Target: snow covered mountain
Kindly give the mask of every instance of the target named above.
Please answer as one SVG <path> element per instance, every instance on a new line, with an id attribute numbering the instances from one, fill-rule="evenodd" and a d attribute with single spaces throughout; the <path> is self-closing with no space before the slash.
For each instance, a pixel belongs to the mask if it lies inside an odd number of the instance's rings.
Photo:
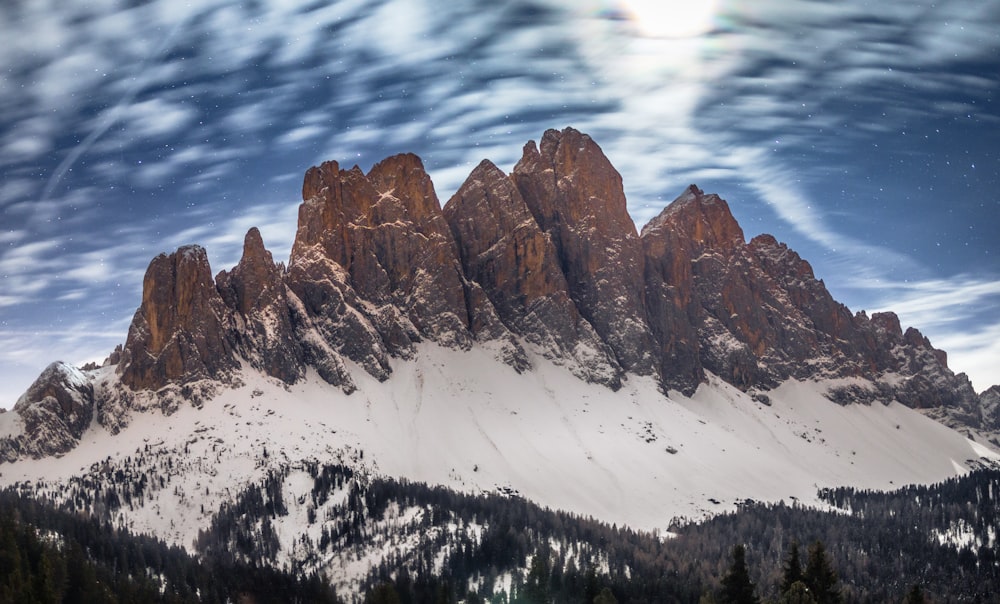
<path id="1" fill-rule="evenodd" d="M 255 228 L 247 234 L 241 262 L 213 277 L 203 248 L 190 246 L 153 258 L 126 342 L 102 368 L 77 369 L 55 362 L 0 421 L 0 482 L 81 506 L 120 525 L 190 548 L 216 512 L 245 488 L 280 477 L 280 489 L 292 504 L 278 525 L 274 564 L 312 564 L 347 585 L 379 557 L 376 551 L 364 562 L 318 557 L 305 543 L 318 541 L 324 524 L 307 521 L 314 464 L 341 463 L 363 474 L 399 477 L 471 491 L 519 495 L 541 504 L 647 530 L 665 529 L 676 516 L 696 517 L 731 508 L 746 500 L 819 502 L 816 489 L 844 485 L 872 488 L 940 480 L 998 460 L 996 434 L 1000 427 L 996 390 L 977 396 L 966 377 L 949 370 L 946 357 L 913 327 L 903 331 L 895 314 L 854 314 L 833 299 L 807 262 L 768 234 L 747 241 L 724 200 L 692 186 L 638 233 L 629 216 L 619 175 L 590 136 L 570 129 L 546 132 L 539 146 L 530 141 L 510 176 L 485 160 L 442 209 L 420 159 L 410 154 L 388 158 L 365 173 L 329 162 L 306 172 L 296 237 L 287 266 L 275 262 Z M 398 509 L 395 523 L 418 523 L 421 510 Z"/>

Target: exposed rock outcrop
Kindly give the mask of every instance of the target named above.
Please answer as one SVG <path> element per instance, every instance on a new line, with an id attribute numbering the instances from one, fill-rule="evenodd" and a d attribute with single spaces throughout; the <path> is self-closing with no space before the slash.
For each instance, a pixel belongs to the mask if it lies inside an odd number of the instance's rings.
<path id="1" fill-rule="evenodd" d="M 567 362 L 571 370 L 581 378 L 616 388 L 620 387 L 621 369 L 608 348 L 578 311 L 568 293 L 568 285 L 559 265 L 557 252 L 549 236 L 542 231 L 510 178 L 489 161 L 483 161 L 445 206 L 444 213 L 456 240 L 466 277 L 480 286 L 505 325 L 532 345 L 537 353 L 559 362 Z"/>
<path id="2" fill-rule="evenodd" d="M 522 157 L 513 170 L 512 178 L 538 225 L 552 240 L 573 301 L 581 314 L 613 351 L 620 366 L 627 371 L 642 375 L 654 374 L 657 363 L 654 340 L 646 318 L 643 279 L 643 254 L 634 223 L 628 214 L 621 177 L 598 146 L 590 137 L 571 128 L 560 131 L 550 130 L 544 133 L 539 147 L 532 141 L 525 145 Z"/>
<path id="3" fill-rule="evenodd" d="M 13 410 L 20 418 L 23 425 L 23 433 L 0 439 L 0 459 L 10 461 L 22 456 L 35 458 L 64 454 L 76 446 L 92 420 L 94 404 L 94 388 L 89 377 L 79 370 L 62 362 L 54 362 L 47 367 L 14 405 Z"/>
<path id="4" fill-rule="evenodd" d="M 871 381 L 872 387 L 832 391 L 831 398 L 842 402 L 898 400 L 914 408 L 947 407 L 971 425 L 977 423 L 978 400 L 965 375 L 954 375 L 947 367 L 946 356 L 913 327 L 904 332 L 893 313 L 877 313 L 870 319 L 863 313 L 854 314 L 835 300 L 807 262 L 771 235 L 760 235 L 747 243 L 725 200 L 692 186 L 641 230 L 646 262 L 647 305 L 651 324 L 661 348 L 661 374 L 665 385 L 688 390 L 703 368 L 744 389 L 767 389 L 789 378 L 804 379 L 858 377 Z"/>
<path id="5" fill-rule="evenodd" d="M 142 302 L 133 319 L 118 368 L 122 383 L 134 390 L 156 390 L 168 384 L 180 384 L 203 379 L 226 381 L 239 364 L 228 336 L 230 312 L 215 286 L 205 250 L 201 246 L 184 246 L 170 255 L 162 254 L 152 260 L 144 276 Z"/>
<path id="6" fill-rule="evenodd" d="M 283 268 L 274 262 L 271 253 L 267 251 L 257 228 L 251 228 L 245 237 L 242 258 L 231 271 L 221 271 L 216 278 L 217 288 L 223 300 L 232 311 L 235 323 L 233 331 L 233 345 L 242 357 L 248 360 L 251 366 L 287 383 L 294 383 L 304 377 L 305 367 L 302 349 L 295 337 L 283 274 Z"/>
<path id="7" fill-rule="evenodd" d="M 1000 385 L 995 385 L 985 391 L 980 396 L 980 405 L 983 429 L 1000 436 Z M 1000 438 L 994 437 L 994 444 L 1000 445 Z"/>
<path id="8" fill-rule="evenodd" d="M 347 359 L 381 381 L 390 378 L 393 360 L 412 358 L 420 341 L 461 349 L 482 345 L 517 372 L 529 369 L 531 357 L 549 358 L 583 379 L 617 389 L 628 374 L 656 377 L 665 391 L 694 392 L 710 372 L 765 401 L 763 391 L 789 379 L 834 379 L 828 397 L 843 404 L 899 401 L 950 424 L 990 433 L 1000 432 L 1000 389 L 977 396 L 966 376 L 949 370 L 946 356 L 915 328 L 903 329 L 894 313 L 854 314 L 835 300 L 806 260 L 768 234 L 748 241 L 725 200 L 691 185 L 638 233 L 627 211 L 621 177 L 591 137 L 570 128 L 546 131 L 539 145 L 529 141 L 511 175 L 483 160 L 443 209 L 421 160 L 411 153 L 388 157 L 366 173 L 328 162 L 306 171 L 296 234 L 287 269 L 274 261 L 256 228 L 247 232 L 239 264 L 212 279 L 205 250 L 193 245 L 154 258 L 145 274 L 142 299 L 124 345 L 107 359 L 121 379 L 96 398 L 88 377 L 61 364 L 50 367 L 16 406 L 24 433 L 0 441 L 0 456 L 59 454 L 74 445 L 96 409 L 95 419 L 114 433 L 127 424 L 130 410 L 157 405 L 168 413 L 184 400 L 199 404 L 217 383 L 233 383 L 239 369 L 252 368 L 290 385 L 302 380 L 312 367 L 321 378 L 351 394 L 356 388 Z"/>

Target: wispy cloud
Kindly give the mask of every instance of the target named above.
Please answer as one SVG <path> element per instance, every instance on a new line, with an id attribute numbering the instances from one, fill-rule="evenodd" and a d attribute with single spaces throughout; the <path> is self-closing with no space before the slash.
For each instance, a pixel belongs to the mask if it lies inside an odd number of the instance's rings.
<path id="1" fill-rule="evenodd" d="M 978 315 L 985 308 L 1000 308 L 1000 278 L 992 280 L 985 280 L 980 277 L 969 275 L 959 275 L 950 279 L 939 279 L 911 282 L 883 282 L 870 284 L 883 297 L 884 307 L 875 310 L 892 310 L 910 319 L 910 324 L 935 328 Z"/>
<path id="2" fill-rule="evenodd" d="M 897 281 L 882 279 L 858 282 L 855 286 L 868 288 L 874 303 L 870 309 L 875 312 L 891 311 L 899 315 L 902 325 L 916 327 L 929 337 L 934 346 L 949 353 L 949 365 L 954 371 L 967 373 L 974 385 L 980 391 L 1000 382 L 998 367 L 1000 348 L 1000 275 L 982 275 L 962 274 L 950 278 L 909 281 Z"/>
<path id="3" fill-rule="evenodd" d="M 803 157 L 850 160 L 847 149 L 943 113 L 992 119 L 976 101 L 996 88 L 993 79 L 955 67 L 996 57 L 999 0 L 958 0 L 933 6 L 908 2 L 720 1 L 715 30 L 709 35 L 678 41 L 637 36 L 635 24 L 606 18 L 600 9 L 614 3 L 547 0 L 531 3 L 432 3 L 427 0 L 344 0 L 322 4 L 306 0 L 236 4 L 223 0 L 156 0 L 125 9 L 112 0 L 62 5 L 52 0 L 0 4 L 0 159 L 1 265 L 7 274 L 0 303 L 23 318 L 41 295 L 67 304 L 63 318 L 82 325 L 113 282 L 118 297 L 98 310 L 128 319 L 149 257 L 187 242 L 205 244 L 216 271 L 236 263 L 246 228 L 260 226 L 277 259 L 285 259 L 294 233 L 297 181 L 306 166 L 329 158 L 366 167 L 390 153 L 420 153 L 445 201 L 484 156 L 509 169 L 519 159 L 521 144 L 550 127 L 574 126 L 595 136 L 622 174 L 635 220 L 646 221 L 691 182 L 709 181 L 730 188 L 718 191 L 778 235 L 819 252 L 813 261 L 862 305 L 901 304 L 904 316 L 923 328 L 939 316 L 904 289 L 875 290 L 863 284 L 897 282 L 897 274 L 912 274 L 934 298 L 953 286 L 973 294 L 980 275 L 949 276 L 926 266 L 909 250 L 848 231 L 842 209 L 817 193 Z M 45 335 L 50 316 L 32 319 Z"/>

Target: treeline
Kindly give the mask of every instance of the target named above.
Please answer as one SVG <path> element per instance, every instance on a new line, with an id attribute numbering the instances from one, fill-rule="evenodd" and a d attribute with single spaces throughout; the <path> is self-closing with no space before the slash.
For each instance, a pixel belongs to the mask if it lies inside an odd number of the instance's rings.
<path id="1" fill-rule="evenodd" d="M 670 603 L 696 601 L 703 588 L 699 581 L 678 576 L 662 542 L 649 534 L 543 508 L 521 498 L 494 494 L 469 495 L 441 487 L 392 479 L 365 479 L 343 465 L 306 465 L 314 483 L 307 505 L 309 522 L 322 524 L 321 538 L 309 548 L 317 555 L 300 561 L 293 570 L 301 573 L 316 572 L 315 562 L 330 552 L 349 552 L 355 559 L 369 556 L 373 542 L 390 551 L 362 581 L 362 591 L 375 601 L 398 601 L 402 604 L 425 602 L 591 602 L 604 591 L 625 601 Z M 250 543 L 272 548 L 273 521 L 287 509 L 272 485 L 280 485 L 286 474 L 276 471 L 261 484 L 248 486 L 232 504 L 225 505 L 208 529 L 199 533 L 198 548 L 204 553 L 233 552 L 245 559 L 261 562 Z M 390 511 L 420 509 L 419 519 L 409 524 L 384 521 Z M 392 549 L 385 544 L 417 543 L 411 548 Z"/>
<path id="2" fill-rule="evenodd" d="M 262 603 L 307 602 L 339 602 L 332 588 L 316 577 L 300 577 L 269 567 L 229 564 L 216 560 L 200 561 L 191 557 L 182 548 L 168 546 L 155 538 L 117 530 L 91 516 L 72 513 L 7 489 L 0 492 L 0 602 L 5 603 L 177 603 L 220 603 L 250 601 Z"/>
<path id="3" fill-rule="evenodd" d="M 808 570 L 817 542 L 823 545 L 820 567 L 832 572 L 836 602 L 991 602 L 1000 600 L 1000 560 L 996 518 L 1000 504 L 1000 470 L 982 470 L 929 487 L 908 487 L 890 494 L 836 488 L 820 494 L 836 511 L 822 511 L 794 505 L 748 504 L 733 513 L 672 528 L 677 537 L 663 541 L 650 534 L 542 508 L 518 497 L 498 494 L 471 495 L 417 483 L 358 475 L 349 466 L 305 464 L 313 487 L 293 500 L 282 490 L 291 469 L 284 466 L 225 504 L 197 540 L 198 560 L 151 537 L 131 535 L 90 514 L 71 512 L 8 490 L 0 493 L 0 602 L 337 602 L 331 560 L 372 561 L 371 569 L 340 595 L 348 601 L 408 603 L 543 603 L 798 602 L 819 601 L 818 572 Z M 276 527 L 287 529 L 291 512 L 305 518 L 291 554 Z M 795 543 L 811 544 L 805 562 L 800 567 Z M 737 569 L 733 544 L 738 544 L 743 568 Z M 797 580 L 789 580 L 791 568 L 801 568 Z"/>
<path id="4" fill-rule="evenodd" d="M 986 469 L 933 486 L 908 488 L 889 494 L 837 489 L 822 495 L 843 511 L 828 512 L 794 505 L 751 504 L 704 522 L 675 527 L 677 537 L 664 542 L 648 534 L 542 508 L 521 498 L 498 495 L 471 495 L 401 480 L 360 478 L 348 467 L 315 464 L 307 468 L 315 483 L 307 504 L 309 522 L 323 525 L 318 542 L 309 545 L 318 557 L 300 560 L 294 572 L 317 572 L 317 561 L 334 552 L 351 552 L 356 559 L 369 555 L 373 542 L 390 551 L 361 583 L 363 593 L 402 602 L 591 602 L 602 593 L 620 602 L 696 602 L 705 595 L 720 594 L 733 544 L 741 544 L 752 563 L 749 571 L 762 601 L 779 601 L 791 543 L 821 543 L 838 577 L 838 595 L 845 602 L 898 602 L 916 589 L 933 602 L 996 601 L 1000 584 L 996 530 L 1000 472 Z M 273 476 L 259 486 L 250 487 L 232 506 L 227 506 L 199 541 L 207 551 L 239 551 L 254 542 L 271 549 L 270 521 L 281 515 L 280 486 L 283 476 Z M 386 515 L 408 509 L 421 511 L 413 522 L 386 521 Z M 408 542 L 410 548 L 388 546 Z"/>
<path id="5" fill-rule="evenodd" d="M 679 536 L 668 544 L 673 556 L 687 560 L 682 574 L 701 577 L 715 587 L 725 573 L 732 544 L 744 544 L 752 577 L 763 599 L 778 599 L 784 560 L 791 542 L 810 543 L 822 540 L 840 577 L 845 602 L 899 602 L 916 587 L 932 602 L 994 602 L 1000 600 L 1000 549 L 997 516 L 1000 505 L 1000 470 L 984 469 L 934 485 L 908 487 L 889 493 L 844 489 L 825 490 L 820 496 L 841 511 L 828 512 L 794 505 L 751 503 L 732 513 L 675 528 Z"/>

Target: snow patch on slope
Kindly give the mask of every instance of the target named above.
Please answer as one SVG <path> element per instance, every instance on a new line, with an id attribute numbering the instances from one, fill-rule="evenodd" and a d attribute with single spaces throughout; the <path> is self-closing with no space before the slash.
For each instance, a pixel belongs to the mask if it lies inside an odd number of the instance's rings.
<path id="1" fill-rule="evenodd" d="M 665 529 L 675 517 L 697 517 L 729 510 L 748 499 L 764 501 L 792 500 L 820 506 L 816 489 L 838 486 L 879 489 L 939 481 L 974 467 L 981 456 L 1000 461 L 1000 456 L 901 404 L 840 405 L 825 399 L 826 383 L 790 381 L 769 393 L 769 406 L 713 377 L 690 398 L 674 393 L 665 398 L 652 378 L 631 376 L 617 392 L 581 381 L 566 369 L 537 356 L 531 359 L 536 370 L 520 374 L 496 362 L 492 352 L 475 348 L 464 352 L 423 343 L 412 361 L 395 361 L 393 377 L 382 384 L 354 365 L 349 368 L 359 390 L 348 396 L 313 375 L 292 387 L 249 371 L 241 376 L 242 386 L 222 391 L 199 408 L 183 405 L 167 418 L 154 410 L 135 414 L 129 426 L 115 436 L 95 424 L 82 436 L 80 445 L 62 458 L 18 462 L 0 467 L 0 485 L 29 480 L 58 498 L 73 480 L 123 468 L 155 468 L 156 484 L 116 513 L 116 522 L 135 531 L 151 533 L 189 548 L 223 501 L 231 501 L 246 484 L 261 481 L 271 468 L 292 467 L 303 460 L 345 464 L 365 471 L 469 491 L 516 493 L 540 504 L 642 529 Z M 295 541 L 309 530 L 299 503 L 309 485 L 299 470 L 286 476 L 290 515 L 276 527 L 290 557 Z"/>

